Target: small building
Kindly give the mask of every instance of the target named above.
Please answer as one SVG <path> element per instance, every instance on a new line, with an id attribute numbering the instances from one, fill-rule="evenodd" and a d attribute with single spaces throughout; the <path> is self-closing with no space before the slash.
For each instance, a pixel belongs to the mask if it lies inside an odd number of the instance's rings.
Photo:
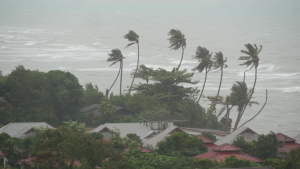
<path id="1" fill-rule="evenodd" d="M 300 144 L 296 143 L 296 140 L 285 135 L 281 133 L 277 133 L 276 136 L 279 141 L 280 146 L 284 141 L 285 139 L 285 143 L 283 147 L 278 146 L 280 147 L 278 149 L 279 153 L 281 153 L 285 154 L 290 153 L 290 152 L 292 149 L 296 149 L 300 147 Z"/>
<path id="2" fill-rule="evenodd" d="M 157 147 L 157 143 L 161 141 L 166 140 L 164 139 L 172 134 L 172 133 L 177 132 L 185 132 L 183 131 L 178 127 L 176 126 L 171 126 L 169 127 L 159 134 L 145 141 L 143 145 L 146 147 L 158 148 Z"/>
<path id="3" fill-rule="evenodd" d="M 262 160 L 245 153 L 240 150 L 242 149 L 239 148 L 226 143 L 212 148 L 212 151 L 208 151 L 207 153 L 201 154 L 194 157 L 192 158 L 199 158 L 204 159 L 209 158 L 207 159 L 215 160 L 218 162 L 225 161 L 225 158 L 233 155 L 236 156 L 237 159 L 244 159 L 252 161 L 257 163 L 261 163 L 263 162 Z"/>
<path id="4" fill-rule="evenodd" d="M 181 127 L 179 128 L 190 135 L 201 135 L 201 133 L 206 132 L 211 133 L 216 136 L 217 140 L 219 140 L 230 134 L 230 132 L 218 130 L 213 129 L 209 129 L 193 128 Z"/>
<path id="5" fill-rule="evenodd" d="M 145 126 L 139 123 L 106 123 L 102 125 L 101 125 L 94 129 L 89 132 L 93 133 L 91 132 L 97 132 L 97 133 L 101 132 L 104 136 L 104 139 L 109 139 L 112 135 L 110 132 L 110 130 L 114 130 L 116 129 L 120 130 L 120 136 L 122 137 L 126 137 L 127 134 L 135 134 L 141 138 L 142 140 L 146 140 L 153 137 L 154 136 L 158 134 Z"/>
<path id="6" fill-rule="evenodd" d="M 300 134 L 295 137 L 293 138 L 297 141 L 294 141 L 299 144 L 300 144 Z"/>
<path id="7" fill-rule="evenodd" d="M 45 122 L 20 122 L 18 123 L 10 123 L 6 125 L 1 128 L 0 129 L 0 133 L 6 133 L 12 137 L 22 138 L 22 139 L 27 137 L 31 135 L 34 131 L 34 128 L 38 128 L 41 127 L 54 129 L 55 128 Z"/>
<path id="8" fill-rule="evenodd" d="M 247 127 L 243 126 L 241 126 L 241 127 L 235 130 L 235 131 L 221 139 L 215 142 L 216 145 L 221 145 L 226 143 L 228 144 L 232 144 L 238 137 L 243 136 L 246 141 L 249 142 L 254 141 L 252 140 L 257 140 L 257 139 L 259 135 L 251 129 Z"/>
<path id="9" fill-rule="evenodd" d="M 208 138 L 201 135 L 198 135 L 197 138 L 202 139 L 205 144 L 208 148 L 208 151 L 212 151 L 212 148 L 217 146 L 215 145 L 213 140 L 208 139 Z"/>
<path id="10" fill-rule="evenodd" d="M 100 106 L 100 104 L 94 104 L 92 105 L 91 105 L 81 109 L 81 112 L 84 112 L 87 116 L 96 117 L 100 116 L 101 114 L 102 113 L 98 110 Z M 115 113 L 116 117 L 122 119 L 133 114 L 135 113 L 130 110 L 119 106 L 115 106 Z"/>
<path id="11" fill-rule="evenodd" d="M 158 133 L 160 133 L 162 132 L 169 127 L 174 125 L 175 122 L 178 122 L 189 121 L 178 115 L 159 115 L 157 116 L 140 116 L 142 124 Z"/>

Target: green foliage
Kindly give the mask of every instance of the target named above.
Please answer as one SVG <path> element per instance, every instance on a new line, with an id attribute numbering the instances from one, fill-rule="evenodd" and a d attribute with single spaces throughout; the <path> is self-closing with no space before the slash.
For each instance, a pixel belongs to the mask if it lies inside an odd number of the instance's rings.
<path id="1" fill-rule="evenodd" d="M 111 123 L 116 121 L 116 117 L 114 113 L 115 111 L 115 107 L 109 102 L 110 101 L 106 99 L 102 99 L 104 100 L 102 101 L 100 106 L 98 110 L 100 111 L 98 112 L 101 112 L 100 116 L 94 119 L 96 120 L 93 121 L 93 125 L 96 126 L 100 125 L 101 124 L 107 123 Z"/>
<path id="2" fill-rule="evenodd" d="M 172 36 L 168 39 L 170 44 L 169 48 L 174 49 L 172 50 L 176 50 L 180 48 L 180 47 L 184 47 L 185 49 L 186 45 L 186 42 L 185 35 L 181 33 L 181 31 L 179 30 L 171 29 L 168 34 L 168 35 Z"/>
<path id="3" fill-rule="evenodd" d="M 254 46 L 254 47 L 249 43 L 247 44 L 245 44 L 245 46 L 247 49 L 247 51 L 243 50 L 241 50 L 241 52 L 248 55 L 249 56 L 242 56 L 238 59 L 241 60 L 245 60 L 247 61 L 242 64 L 239 65 L 242 65 L 251 66 L 249 70 L 253 68 L 255 65 L 255 70 L 258 67 L 259 63 L 259 59 L 258 54 L 261 52 L 262 48 L 261 44 L 259 50 L 255 43 Z"/>
<path id="4" fill-rule="evenodd" d="M 300 169 L 300 148 L 296 148 L 298 149 L 292 149 L 288 155 L 285 161 L 285 168 L 287 168 Z"/>
<path id="5" fill-rule="evenodd" d="M 238 137 L 237 138 L 237 139 L 233 141 L 232 145 L 233 145 L 241 149 L 242 149 L 242 151 L 248 154 L 253 155 L 256 153 L 254 152 L 255 150 L 253 142 L 247 142 L 244 138 L 244 136 L 240 136 Z"/>
<path id="6" fill-rule="evenodd" d="M 167 104 L 173 114 L 179 107 L 184 98 L 195 98 L 199 90 L 195 88 L 190 87 L 186 88 L 180 85 L 183 83 L 191 84 L 195 84 L 198 82 L 196 81 L 192 81 L 192 79 L 193 73 L 186 73 L 187 70 L 177 71 L 176 72 L 175 67 L 171 72 L 164 70 L 166 69 L 151 70 L 150 73 L 154 82 L 155 83 L 149 84 L 143 84 L 135 85 L 134 90 L 136 91 L 147 96 L 151 96 L 156 100 L 162 103 L 163 103 Z"/>
<path id="7" fill-rule="evenodd" d="M 139 65 L 139 67 L 135 75 L 135 71 L 137 70 L 133 70 L 133 73 L 132 71 L 131 76 L 134 76 L 134 74 L 136 78 L 140 78 L 146 81 L 147 85 L 151 77 L 150 72 L 151 71 L 148 71 L 153 69 L 151 68 L 146 67 L 144 64 L 140 64 L 142 65 Z"/>
<path id="8" fill-rule="evenodd" d="M 136 43 L 139 43 L 139 35 L 137 35 L 134 31 L 130 30 L 129 29 L 129 33 L 125 35 L 124 36 L 125 39 L 129 39 L 127 40 L 133 43 L 129 43 L 125 48 L 126 48 Z"/>
<path id="9" fill-rule="evenodd" d="M 85 89 L 83 90 L 82 107 L 84 107 L 94 104 L 98 103 L 99 105 L 104 98 L 104 96 L 102 92 L 100 92 L 97 85 L 93 86 L 92 83 L 88 83 L 85 85 Z"/>
<path id="10" fill-rule="evenodd" d="M 130 133 L 125 136 L 132 140 L 137 142 L 138 143 L 142 143 L 142 139 L 140 139 L 140 137 L 134 133 L 135 134 L 131 133 Z"/>
<path id="11" fill-rule="evenodd" d="M 229 157 L 227 157 L 225 158 L 225 162 L 220 162 L 219 164 L 219 168 L 230 168 L 247 167 L 259 167 L 259 164 L 256 163 L 248 160 L 239 159 L 235 158 L 237 157 L 233 155 Z"/>
<path id="12" fill-rule="evenodd" d="M 262 166 L 270 166 L 276 169 L 286 169 L 285 166 L 285 161 L 281 160 L 283 159 L 273 158 L 275 159 L 268 159 L 264 160 Z"/>
<path id="13" fill-rule="evenodd" d="M 202 132 L 201 135 L 214 141 L 216 141 L 216 136 L 209 132 Z"/>
<path id="14" fill-rule="evenodd" d="M 190 157 L 193 156 L 203 153 L 207 151 L 207 148 L 203 141 L 204 140 L 199 139 L 195 136 L 189 136 L 187 133 L 183 132 L 175 132 L 169 137 L 165 137 L 167 138 L 163 141 L 159 142 L 157 145 L 158 149 L 157 152 L 162 155 L 174 156 L 181 155 Z"/>
<path id="15" fill-rule="evenodd" d="M 198 46 L 197 51 L 196 49 L 196 54 L 193 58 L 198 60 L 199 63 L 200 61 L 199 65 L 197 65 L 194 69 L 193 67 L 193 71 L 197 71 L 196 70 L 200 72 L 203 72 L 203 70 L 206 70 L 206 72 L 210 71 L 211 67 L 212 67 L 214 62 L 213 62 L 211 58 L 212 54 L 212 53 L 208 52 L 210 51 L 208 50 L 204 47 Z"/>
<path id="16" fill-rule="evenodd" d="M 73 131 L 81 132 L 82 133 L 86 133 L 87 131 L 85 129 L 85 123 L 78 123 L 77 121 L 73 121 L 69 120 L 71 121 L 64 121 L 63 124 L 65 127 Z"/>

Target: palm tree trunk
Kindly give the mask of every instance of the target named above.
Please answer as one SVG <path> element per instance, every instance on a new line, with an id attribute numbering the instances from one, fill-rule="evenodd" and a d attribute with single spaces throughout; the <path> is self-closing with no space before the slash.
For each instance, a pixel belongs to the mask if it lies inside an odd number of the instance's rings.
<path id="1" fill-rule="evenodd" d="M 182 62 L 184 53 L 184 49 L 182 45 L 182 56 L 179 64 L 177 69 L 178 71 L 180 67 Z"/>
<path id="2" fill-rule="evenodd" d="M 217 96 L 217 100 L 218 98 L 219 94 L 222 82 L 223 70 L 223 66 L 222 64 L 221 71 L 221 77 L 218 91 Z"/>
<path id="3" fill-rule="evenodd" d="M 228 123 L 229 111 L 228 104 L 226 107 L 227 110 L 226 115 L 225 127 L 224 131 L 226 131 L 228 127 Z"/>
<path id="4" fill-rule="evenodd" d="M 121 60 L 120 65 L 121 72 L 120 83 L 120 94 L 121 96 L 122 86 L 122 78 L 123 64 L 123 60 Z"/>
<path id="5" fill-rule="evenodd" d="M 242 116 L 245 110 L 251 99 L 254 92 L 255 86 L 256 86 L 257 74 L 257 68 L 255 68 L 255 79 L 251 94 L 250 94 L 249 98 L 242 111 L 239 117 L 240 118 L 236 120 L 238 120 L 236 123 L 234 130 L 236 130 L 236 128 L 238 124 L 239 123 Z"/>
<path id="6" fill-rule="evenodd" d="M 138 47 L 138 59 L 136 68 L 134 76 L 129 90 L 129 94 L 131 92 L 132 86 L 134 82 L 135 77 L 138 69 L 139 61 L 139 43 L 136 43 Z"/>
<path id="7" fill-rule="evenodd" d="M 206 68 L 206 72 L 205 79 L 202 89 L 200 96 L 198 100 L 198 104 L 199 102 L 201 97 L 204 89 L 207 77 L 207 72 L 208 74 L 207 70 L 207 66 Z"/>
<path id="8" fill-rule="evenodd" d="M 121 66 L 120 65 L 119 71 L 116 78 L 113 83 L 111 87 L 109 89 L 107 93 L 107 96 L 108 94 L 115 83 L 119 75 L 121 70 Z"/>

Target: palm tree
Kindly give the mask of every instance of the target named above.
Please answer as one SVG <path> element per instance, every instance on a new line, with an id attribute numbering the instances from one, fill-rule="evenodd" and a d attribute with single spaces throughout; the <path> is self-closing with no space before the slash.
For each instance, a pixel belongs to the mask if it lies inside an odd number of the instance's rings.
<path id="1" fill-rule="evenodd" d="M 249 105 L 250 106 L 252 106 L 252 104 L 258 104 L 257 102 L 253 101 L 249 101 L 249 96 L 252 91 L 252 89 L 250 90 L 249 91 L 245 82 L 237 81 L 235 85 L 234 83 L 231 89 L 230 99 L 232 104 L 232 105 L 236 105 L 238 108 L 238 113 L 239 111 L 237 118 L 234 128 L 235 131 L 237 127 L 240 120 L 242 116 L 242 114 L 243 108 Z"/>
<path id="2" fill-rule="evenodd" d="M 205 79 L 200 96 L 198 100 L 198 102 L 199 102 L 203 92 L 205 85 L 207 77 L 207 73 L 211 70 L 211 68 L 213 65 L 213 61 L 211 59 L 212 53 L 208 52 L 210 51 L 205 48 L 200 46 L 199 45 L 196 51 L 196 55 L 192 58 L 198 59 L 198 62 L 200 62 L 198 66 L 192 69 L 194 71 L 198 70 L 199 72 L 203 72 L 204 68 L 206 72 L 205 77 Z"/>
<path id="3" fill-rule="evenodd" d="M 122 77 L 123 61 L 124 58 L 120 50 L 116 48 L 117 49 L 113 49 L 109 55 L 108 53 L 109 57 L 107 60 L 109 62 L 114 62 L 109 66 L 111 66 L 117 63 L 118 61 L 120 64 L 119 71 L 117 76 L 115 80 L 110 88 L 107 93 L 107 95 L 115 83 L 120 73 L 121 73 L 120 84 L 120 94 L 121 96 L 122 84 Z"/>
<path id="4" fill-rule="evenodd" d="M 241 117 L 242 116 L 247 106 L 251 99 L 255 89 L 257 77 L 257 68 L 259 64 L 259 59 L 258 55 L 261 51 L 262 49 L 262 47 L 261 44 L 259 49 L 254 43 L 254 47 L 249 43 L 244 45 L 247 49 L 247 51 L 245 50 L 241 50 L 241 52 L 248 55 L 249 56 L 242 56 L 238 59 L 241 60 L 247 60 L 242 64 L 239 65 L 246 65 L 247 67 L 250 66 L 250 67 L 247 71 L 251 70 L 254 66 L 255 70 L 255 80 L 253 85 L 252 92 L 250 94 L 250 98 L 249 96 L 248 102 L 243 109 L 241 113 Z M 245 77 L 244 78 L 245 80 Z"/>
<path id="5" fill-rule="evenodd" d="M 181 65 L 182 59 L 183 61 L 184 50 L 186 47 L 186 42 L 185 35 L 181 33 L 181 31 L 179 30 L 171 29 L 168 34 L 168 35 L 172 36 L 168 39 L 170 44 L 169 48 L 173 49 L 174 50 L 178 50 L 176 49 L 182 48 L 182 56 L 179 64 L 177 68 L 178 71 Z"/>
<path id="6" fill-rule="evenodd" d="M 133 77 L 133 78 L 129 91 L 130 92 L 135 79 L 138 68 L 139 62 L 139 35 L 137 35 L 134 31 L 130 30 L 129 29 L 129 33 L 125 35 L 124 34 L 124 38 L 129 40 L 129 41 L 133 43 L 129 43 L 125 48 L 126 48 L 134 44 L 137 44 L 138 50 L 138 57 L 136 69 L 135 73 Z"/>
<path id="7" fill-rule="evenodd" d="M 132 70 L 134 71 L 130 74 L 133 75 L 137 76 L 136 77 L 136 78 L 140 78 L 144 80 L 146 80 L 147 85 L 150 79 L 150 74 L 149 70 L 150 70 L 152 69 L 147 67 L 143 64 L 140 65 L 139 66 L 139 67 L 137 71 L 136 70 Z"/>
<path id="8" fill-rule="evenodd" d="M 221 71 L 221 75 L 219 87 L 218 91 L 217 96 L 216 98 L 218 99 L 221 86 L 222 82 L 223 70 L 223 68 L 227 68 L 228 67 L 227 64 L 224 64 L 227 62 L 227 58 L 224 59 L 226 60 L 224 60 L 222 52 L 217 52 L 219 53 L 216 53 L 212 59 L 214 61 L 213 64 L 214 69 L 220 69 Z"/>

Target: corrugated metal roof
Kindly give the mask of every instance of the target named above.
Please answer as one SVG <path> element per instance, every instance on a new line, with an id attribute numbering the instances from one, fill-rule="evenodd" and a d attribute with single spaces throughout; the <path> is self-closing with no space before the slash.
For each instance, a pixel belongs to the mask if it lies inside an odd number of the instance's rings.
<path id="1" fill-rule="evenodd" d="M 100 104 L 94 104 L 92 105 L 91 105 L 81 109 L 81 112 L 87 112 L 91 110 L 98 109 L 100 106 Z"/>
<path id="2" fill-rule="evenodd" d="M 230 134 L 230 132 L 218 130 L 213 129 L 209 129 L 193 128 L 181 127 L 179 128 L 185 131 L 191 131 L 202 132 L 200 133 L 205 132 L 207 132 L 218 135 L 222 135 L 225 136 Z"/>
<path id="3" fill-rule="evenodd" d="M 120 136 L 122 137 L 126 137 L 126 135 L 131 133 L 136 134 L 142 139 L 143 139 L 148 136 L 154 133 L 156 133 L 155 132 L 143 125 L 139 123 L 106 123 L 102 125 L 101 125 L 94 129 L 89 132 L 99 132 L 105 128 L 107 128 L 111 130 L 115 130 L 115 128 L 119 129 L 120 131 Z"/>
<path id="4" fill-rule="evenodd" d="M 155 148 L 156 148 L 158 142 L 163 141 L 168 135 L 169 137 L 171 133 L 177 130 L 183 131 L 181 129 L 176 126 L 171 126 L 169 127 L 159 134 L 150 139 L 145 142 L 144 141 L 144 146 L 149 146 Z"/>
<path id="5" fill-rule="evenodd" d="M 300 134 L 297 136 L 293 138 L 296 140 L 295 142 L 300 144 Z"/>
<path id="6" fill-rule="evenodd" d="M 235 131 L 221 139 L 215 142 L 216 145 L 221 145 L 226 143 L 231 144 L 232 144 L 235 139 L 237 139 L 238 136 L 244 136 L 245 140 L 248 141 L 252 141 L 257 139 L 258 138 L 258 134 L 249 128 L 244 126 L 241 126 L 241 127 L 235 130 Z M 244 133 L 247 132 L 246 131 L 251 133 Z"/>
<path id="7" fill-rule="evenodd" d="M 10 123 L 5 126 L 1 128 L 0 127 L 0 132 L 4 132 L 8 134 L 12 137 L 16 137 L 21 138 L 23 134 L 24 134 L 31 129 L 35 127 L 42 127 L 54 128 L 45 122 L 21 122 L 19 123 Z"/>

